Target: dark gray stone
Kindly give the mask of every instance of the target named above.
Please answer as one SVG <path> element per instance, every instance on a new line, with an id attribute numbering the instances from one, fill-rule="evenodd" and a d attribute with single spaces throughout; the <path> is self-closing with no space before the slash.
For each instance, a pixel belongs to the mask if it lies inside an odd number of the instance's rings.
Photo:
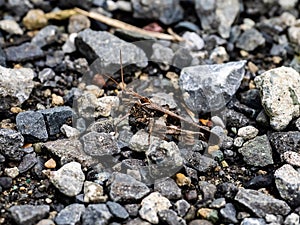
<path id="1" fill-rule="evenodd" d="M 23 157 L 21 162 L 18 167 L 19 171 L 19 173 L 23 173 L 26 172 L 32 168 L 37 162 L 36 154 L 34 151 L 33 153 L 27 154 Z"/>
<path id="2" fill-rule="evenodd" d="M 154 191 L 158 191 L 160 193 L 164 196 L 171 200 L 175 200 L 180 198 L 182 197 L 181 190 L 173 179 L 169 178 L 164 179 L 160 180 L 159 180 L 154 183 Z"/>
<path id="3" fill-rule="evenodd" d="M 31 42 L 33 44 L 41 48 L 47 45 L 51 44 L 55 41 L 58 36 L 58 27 L 53 25 L 48 25 L 40 30 L 33 38 Z"/>
<path id="4" fill-rule="evenodd" d="M 31 9 L 33 8 L 33 6 L 29 0 L 21 1 L 23 0 L 9 0 L 5 2 L 5 7 L 10 10 L 18 16 L 20 17 L 24 15 L 26 13 Z"/>
<path id="5" fill-rule="evenodd" d="M 108 155 L 118 154 L 121 151 L 115 139 L 114 139 L 112 135 L 105 133 L 90 132 L 81 137 L 83 138 L 82 139 L 85 153 L 90 156 L 98 157 Z"/>
<path id="6" fill-rule="evenodd" d="M 104 118 L 101 119 L 96 121 L 88 127 L 87 131 L 92 131 L 100 133 L 104 132 L 105 133 L 109 133 L 114 132 L 114 127 L 113 120 L 108 119 Z"/>
<path id="7" fill-rule="evenodd" d="M 172 210 L 163 210 L 158 212 L 158 216 L 161 223 L 171 225 L 186 225 L 186 223 L 184 219 L 177 216 L 176 214 L 177 213 Z"/>
<path id="8" fill-rule="evenodd" d="M 112 200 L 118 202 L 133 202 L 138 200 L 142 198 L 150 192 L 149 188 L 143 183 L 134 179 L 134 178 L 128 175 L 120 173 L 114 173 L 113 175 L 112 182 L 110 186 L 110 190 L 109 194 Z"/>
<path id="9" fill-rule="evenodd" d="M 249 120 L 244 114 L 234 111 L 236 110 L 229 109 L 225 109 L 222 113 L 223 117 L 225 118 L 224 121 L 226 121 L 226 126 L 228 127 L 232 127 L 239 128 L 244 127 L 248 125 L 250 121 Z"/>
<path id="10" fill-rule="evenodd" d="M 190 166 L 198 171 L 202 173 L 206 173 L 211 171 L 212 170 L 218 165 L 216 161 L 213 159 L 206 156 L 202 155 L 198 152 L 189 152 L 184 156 L 188 166 Z"/>
<path id="11" fill-rule="evenodd" d="M 215 185 L 210 183 L 206 181 L 199 181 L 199 189 L 201 192 L 203 200 L 210 200 L 214 199 L 215 193 L 216 195 L 217 187 Z"/>
<path id="12" fill-rule="evenodd" d="M 271 145 L 277 152 L 277 153 L 281 154 L 288 151 L 292 151 L 297 152 L 299 153 L 300 137 L 300 132 L 298 131 L 291 131 L 287 132 L 275 132 L 270 135 L 269 136 L 269 140 Z"/>
<path id="13" fill-rule="evenodd" d="M 92 225 L 99 224 L 104 225 L 109 224 L 109 221 L 112 217 L 112 215 L 109 210 L 105 204 L 89 204 L 82 216 L 82 225 Z"/>
<path id="14" fill-rule="evenodd" d="M 238 221 L 236 217 L 236 213 L 237 213 L 235 208 L 233 204 L 231 203 L 227 203 L 225 206 L 225 208 L 222 208 L 220 211 L 220 213 L 226 222 L 231 223 L 238 223 Z"/>
<path id="15" fill-rule="evenodd" d="M 55 223 L 58 225 L 75 225 L 79 223 L 80 221 L 81 216 L 85 211 L 85 206 L 82 204 L 75 203 L 67 206 L 59 212 L 55 218 Z"/>
<path id="16" fill-rule="evenodd" d="M 128 204 L 124 205 L 124 206 L 128 213 L 131 217 L 135 217 L 139 214 L 138 213 L 140 206 L 139 204 Z"/>
<path id="17" fill-rule="evenodd" d="M 190 66 L 192 62 L 193 58 L 193 57 L 188 49 L 184 48 L 180 48 L 174 53 L 172 65 L 173 66 L 177 68 L 182 69 L 182 68 Z"/>
<path id="18" fill-rule="evenodd" d="M 155 20 L 159 20 L 163 23 L 167 25 L 174 23 L 182 19 L 183 17 L 183 10 L 180 5 L 178 0 L 159 1 L 143 0 L 131 0 L 132 5 L 134 13 L 133 16 L 136 18 L 150 19 Z"/>
<path id="19" fill-rule="evenodd" d="M 265 44 L 265 40 L 262 34 L 257 30 L 253 28 L 251 29 L 249 29 L 243 32 L 241 36 L 238 39 L 236 43 L 236 47 L 242 49 L 246 51 L 252 51 L 256 49 L 256 48 Z"/>
<path id="20" fill-rule="evenodd" d="M 228 103 L 239 87 L 245 72 L 245 67 L 246 61 L 239 61 L 235 62 L 231 62 L 223 64 L 203 65 L 187 67 L 183 68 L 181 72 L 179 82 L 181 90 L 189 96 L 184 99 L 186 104 L 191 110 L 196 111 L 200 113 L 205 113 L 215 111 L 220 109 Z"/>
<path id="21" fill-rule="evenodd" d="M 43 114 L 46 123 L 49 134 L 49 136 L 52 136 L 60 133 L 60 129 L 63 124 L 67 123 L 67 121 L 71 119 L 73 115 L 73 111 L 70 107 L 66 106 L 61 106 L 63 107 L 48 108 L 50 109 L 41 110 L 37 111 Z"/>
<path id="22" fill-rule="evenodd" d="M 283 166 L 276 170 L 274 174 L 276 186 L 278 191 L 279 191 L 281 197 L 292 206 L 297 208 L 300 204 L 300 175 L 298 171 L 294 169 L 291 165 L 287 164 L 283 165 Z"/>
<path id="23" fill-rule="evenodd" d="M 13 130 L 7 129 L 0 129 L 0 153 L 2 154 L 6 157 L 11 160 L 15 160 L 19 161 L 23 155 L 23 152 L 21 148 L 24 144 L 24 139 L 22 135 L 20 133 Z"/>
<path id="24" fill-rule="evenodd" d="M 242 147 L 238 150 L 243 156 L 244 161 L 249 165 L 261 167 L 273 164 L 272 149 L 269 142 L 267 135 L 262 135 L 264 136 L 258 136 L 253 139 L 248 141 L 244 143 Z"/>
<path id="25" fill-rule="evenodd" d="M 163 64 L 168 66 L 171 65 L 173 60 L 174 54 L 173 50 L 170 48 L 162 45 L 158 43 L 154 43 L 152 46 L 153 54 L 152 52 L 151 58 L 150 56 L 151 61 L 158 63 L 163 63 Z"/>
<path id="26" fill-rule="evenodd" d="M 236 195 L 235 198 L 236 201 L 243 205 L 251 211 L 258 217 L 263 217 L 267 215 L 265 214 L 283 215 L 287 215 L 290 211 L 291 210 L 287 203 L 281 200 L 275 198 L 269 195 L 264 194 L 261 192 L 255 190 L 247 189 L 240 189 Z"/>
<path id="27" fill-rule="evenodd" d="M 48 139 L 48 135 L 46 125 L 42 113 L 38 112 L 30 111 L 25 111 L 27 112 L 22 112 L 17 115 L 16 120 L 16 125 L 19 132 L 24 136 L 27 141 L 32 142 L 41 141 L 45 141 Z"/>
<path id="28" fill-rule="evenodd" d="M 182 199 L 179 200 L 174 204 L 175 208 L 176 213 L 177 211 L 178 216 L 183 217 L 186 215 L 191 206 L 186 200 Z"/>
<path id="29" fill-rule="evenodd" d="M 113 216 L 119 219 L 125 220 L 126 219 L 130 216 L 129 215 L 126 209 L 118 203 L 110 201 L 109 200 L 106 204 L 108 207 Z"/>
<path id="30" fill-rule="evenodd" d="M 35 206 L 31 205 L 22 205 L 18 206 L 13 206 L 9 208 L 9 212 L 10 212 L 12 217 L 17 224 L 22 225 L 33 225 L 37 223 L 40 220 L 46 217 L 50 210 L 50 207 L 47 205 L 39 205 Z"/>
<path id="31" fill-rule="evenodd" d="M 2 176 L 1 178 L 0 176 L 0 187 L 2 187 L 2 189 L 7 189 L 11 188 L 13 183 L 12 182 L 12 178 L 10 177 L 6 177 Z"/>
<path id="32" fill-rule="evenodd" d="M 86 29 L 79 33 L 75 41 L 76 46 L 79 51 L 91 61 L 93 61 L 99 58 L 97 61 L 97 67 L 100 71 L 98 72 L 105 72 L 111 74 L 119 70 L 120 68 L 120 49 L 122 53 L 122 62 L 123 66 L 130 64 L 135 64 L 140 67 L 144 67 L 148 65 L 147 60 L 148 62 L 145 52 L 133 44 L 124 41 L 107 32 L 103 31 L 94 31 L 90 29 Z"/>
<path id="33" fill-rule="evenodd" d="M 29 43 L 25 43 L 18 46 L 9 47 L 4 50 L 5 52 L 7 61 L 16 62 L 23 62 L 33 60 L 40 58 L 44 56 L 44 52 L 41 49 L 41 48 L 33 44 Z"/>
<path id="34" fill-rule="evenodd" d="M 217 187 L 217 192 L 218 196 L 216 197 L 224 197 L 228 199 L 233 199 L 238 191 L 238 189 L 233 183 L 225 182 L 220 184 Z"/>
<path id="35" fill-rule="evenodd" d="M 262 109 L 261 100 L 260 96 L 259 91 L 258 89 L 250 89 L 246 91 L 241 93 L 240 96 L 240 101 L 241 103 L 246 105 L 254 109 Z"/>
<path id="36" fill-rule="evenodd" d="M 2 48 L 0 46 L 0 66 L 6 67 L 6 56 Z"/>

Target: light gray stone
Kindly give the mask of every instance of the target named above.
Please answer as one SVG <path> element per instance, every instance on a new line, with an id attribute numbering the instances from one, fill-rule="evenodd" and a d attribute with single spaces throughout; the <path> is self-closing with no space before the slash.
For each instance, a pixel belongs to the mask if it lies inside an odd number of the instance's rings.
<path id="1" fill-rule="evenodd" d="M 245 69 L 244 69 L 246 61 L 238 61 L 236 62 L 231 62 L 224 64 L 203 65 L 187 67 L 183 68 L 181 72 L 180 77 L 179 83 L 181 89 L 184 94 L 184 100 L 187 105 L 191 110 L 196 111 L 201 113 L 205 113 L 215 111 L 223 107 L 228 103 L 239 87 L 245 72 Z"/>
<path id="2" fill-rule="evenodd" d="M 33 44 L 40 47 L 43 47 L 52 43 L 55 41 L 58 35 L 58 27 L 53 25 L 48 25 L 40 30 L 33 38 L 31 42 Z"/>
<path id="3" fill-rule="evenodd" d="M 47 205 L 39 205 L 35 206 L 31 205 L 17 205 L 9 208 L 9 212 L 11 213 L 13 219 L 17 224 L 22 225 L 33 225 L 37 223 L 37 222 L 45 217 L 46 217 L 50 210 L 50 207 Z"/>
<path id="4" fill-rule="evenodd" d="M 75 203 L 67 206 L 59 212 L 55 218 L 55 223 L 58 225 L 67 225 L 65 224 L 71 225 L 75 225 L 79 223 L 80 221 L 81 216 L 85 210 L 85 206 L 82 204 Z"/>
<path id="5" fill-rule="evenodd" d="M 265 44 L 265 40 L 262 34 L 257 30 L 253 28 L 245 31 L 244 31 L 238 39 L 235 46 L 246 51 L 252 51 L 256 49 L 256 48 Z"/>
<path id="6" fill-rule="evenodd" d="M 17 22 L 13 20 L 8 20 L 9 19 L 5 20 L 1 20 L 0 23 L 0 29 L 3 30 L 8 33 L 11 34 L 23 35 L 24 32 L 23 31 L 20 27 Z"/>
<path id="7" fill-rule="evenodd" d="M 112 214 L 110 212 L 108 208 L 105 204 L 89 204 L 82 216 L 81 222 L 82 220 L 82 225 L 93 225 L 100 224 L 102 225 L 109 224 L 109 220 L 112 218 Z"/>
<path id="8" fill-rule="evenodd" d="M 238 136 L 242 137 L 245 141 L 246 140 L 252 139 L 256 137 L 259 131 L 258 129 L 250 125 L 249 126 L 243 127 L 238 130 Z"/>
<path id="9" fill-rule="evenodd" d="M 292 119 L 300 116 L 300 104 L 298 99 L 300 99 L 300 77 L 298 72 L 291 68 L 285 66 L 273 69 L 267 71 L 261 75 L 256 77 L 254 80 L 257 87 L 260 91 L 261 96 L 262 104 L 266 112 L 270 118 L 270 124 L 274 130 L 282 130 L 287 127 L 287 126 Z"/>
<path id="10" fill-rule="evenodd" d="M 95 203 L 104 202 L 107 200 L 107 196 L 104 196 L 103 188 L 101 185 L 94 182 L 89 181 L 85 181 L 84 184 L 84 202 L 91 203 Z"/>
<path id="11" fill-rule="evenodd" d="M 299 215 L 295 213 L 292 213 L 286 217 L 284 221 L 284 225 L 298 225 L 299 223 Z"/>

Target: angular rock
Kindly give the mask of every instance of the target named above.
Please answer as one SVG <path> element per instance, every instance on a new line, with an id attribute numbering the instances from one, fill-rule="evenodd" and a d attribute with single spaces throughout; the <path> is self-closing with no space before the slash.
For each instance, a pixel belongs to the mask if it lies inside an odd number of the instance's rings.
<path id="1" fill-rule="evenodd" d="M 153 52 L 150 58 L 151 60 L 152 61 L 158 63 L 162 63 L 169 66 L 172 64 L 173 56 L 174 58 L 174 53 L 172 49 L 170 48 L 157 43 L 154 43 L 152 46 Z"/>
<path id="2" fill-rule="evenodd" d="M 66 106 L 61 106 L 63 107 L 56 107 L 43 110 L 39 110 L 38 112 L 42 113 L 43 117 L 44 115 L 45 123 L 46 123 L 49 135 L 49 136 L 53 136 L 60 133 L 60 129 L 62 125 L 66 123 L 67 121 L 71 119 L 73 115 L 73 111 L 70 107 Z"/>
<path id="3" fill-rule="evenodd" d="M 178 0 L 161 1 L 141 0 L 131 0 L 131 2 L 134 14 L 132 15 L 136 18 L 139 18 L 155 20 L 159 20 L 163 23 L 167 25 L 177 22 L 183 18 L 183 10 L 180 5 Z"/>
<path id="4" fill-rule="evenodd" d="M 265 135 L 261 136 L 258 136 L 253 139 L 248 141 L 244 143 L 243 147 L 242 147 L 238 150 L 243 156 L 244 161 L 249 165 L 261 167 L 273 164 L 272 149 L 269 142 L 268 137 Z"/>
<path id="5" fill-rule="evenodd" d="M 236 110 L 228 109 L 226 108 L 223 112 L 222 110 L 223 117 L 226 119 L 224 119 L 226 122 L 226 126 L 231 127 L 239 128 L 248 125 L 250 121 L 249 120 L 244 114 L 234 111 Z"/>
<path id="6" fill-rule="evenodd" d="M 177 172 L 183 166 L 183 162 L 184 160 L 177 145 L 173 142 L 169 142 L 162 140 L 154 140 L 150 145 L 148 150 L 146 151 L 146 155 L 149 169 L 152 177 L 158 178 L 162 178 L 171 176 Z"/>
<path id="7" fill-rule="evenodd" d="M 129 142 L 129 146 L 133 151 L 140 152 L 144 152 L 149 148 L 149 144 L 148 140 L 149 138 L 149 133 L 147 133 L 144 129 L 140 129 L 142 130 L 137 131 L 131 138 Z M 154 137 L 150 136 L 150 142 L 157 139 L 158 138 Z"/>
<path id="8" fill-rule="evenodd" d="M 236 210 L 233 204 L 231 203 L 227 203 L 224 208 L 223 207 L 220 211 L 220 213 L 226 222 L 231 223 L 238 223 L 238 221 L 236 217 Z"/>
<path id="9" fill-rule="evenodd" d="M 281 159 L 289 164 L 293 166 L 300 167 L 300 154 L 296 152 L 290 151 L 288 151 L 281 154 Z"/>
<path id="10" fill-rule="evenodd" d="M 243 32 L 241 36 L 238 39 L 236 43 L 236 47 L 242 49 L 246 51 L 252 51 L 256 49 L 256 48 L 265 44 L 265 39 L 261 33 L 257 30 L 253 28 L 252 28 Z"/>
<path id="11" fill-rule="evenodd" d="M 284 225 L 294 225 L 299 224 L 300 218 L 299 220 L 299 215 L 295 213 L 292 213 L 286 217 L 284 221 Z"/>
<path id="12" fill-rule="evenodd" d="M 24 136 L 26 140 L 30 142 L 45 141 L 48 139 L 48 134 L 46 125 L 44 119 L 43 115 L 39 111 L 33 112 L 35 111 L 25 111 L 27 112 L 22 112 L 17 115 L 16 120 L 16 125 L 19 132 Z"/>
<path id="13" fill-rule="evenodd" d="M 218 164 L 215 160 L 206 156 L 202 155 L 198 152 L 189 152 L 184 156 L 187 163 L 187 164 L 201 173 L 205 173 L 209 172 L 215 168 Z"/>
<path id="14" fill-rule="evenodd" d="M 133 44 L 124 41 L 107 32 L 103 31 L 94 31 L 90 29 L 86 29 L 79 33 L 75 41 L 78 50 L 84 55 L 91 61 L 95 61 L 98 57 L 97 64 L 98 62 L 97 68 L 101 69 L 102 67 L 103 72 L 108 72 L 108 74 L 112 74 L 120 69 L 120 49 L 122 53 L 122 62 L 123 66 L 130 64 L 135 64 L 140 67 L 144 67 L 147 66 L 147 62 L 148 60 L 143 50 L 142 50 Z"/>
<path id="15" fill-rule="evenodd" d="M 51 182 L 59 191 L 67 196 L 72 197 L 80 193 L 82 189 L 85 178 L 84 174 L 81 169 L 81 165 L 79 163 L 75 162 L 71 162 L 67 164 L 66 164 L 56 171 L 45 171 L 46 176 L 47 175 Z"/>
<path id="16" fill-rule="evenodd" d="M 170 178 L 165 178 L 167 179 L 160 180 L 156 182 L 155 181 L 154 187 L 154 191 L 156 191 L 158 192 L 167 198 L 171 200 L 175 200 L 180 198 L 182 197 L 181 190 L 177 185 L 175 181 L 174 180 Z"/>
<path id="17" fill-rule="evenodd" d="M 209 1 L 205 0 L 195 0 L 195 8 L 198 16 L 201 22 L 201 25 L 204 30 L 215 31 L 217 30 L 221 37 L 225 38 L 229 38 L 230 30 L 231 26 L 234 21 L 240 10 L 240 5 L 238 0 L 232 0 L 228 1 L 216 0 Z"/>
<path id="18" fill-rule="evenodd" d="M 243 127 L 238 130 L 238 136 L 242 137 L 245 141 L 246 140 L 252 139 L 256 137 L 259 131 L 258 129 L 252 126 L 245 126 L 247 127 Z"/>
<path id="19" fill-rule="evenodd" d="M 119 219 L 126 220 L 129 216 L 129 215 L 126 209 L 118 203 L 110 201 L 109 200 L 106 204 L 108 207 L 113 216 Z"/>
<path id="20" fill-rule="evenodd" d="M 261 101 L 259 91 L 258 89 L 251 89 L 241 93 L 240 96 L 240 101 L 241 103 L 246 105 L 254 109 L 261 109 Z"/>
<path id="21" fill-rule="evenodd" d="M 300 76 L 298 72 L 290 67 L 285 67 L 284 66 L 269 70 L 254 79 L 257 87 L 260 91 L 262 100 L 262 104 L 266 112 L 270 118 L 270 124 L 274 130 L 282 130 L 287 127 L 287 126 L 292 119 L 300 116 L 299 100 L 300 98 Z"/>
<path id="22" fill-rule="evenodd" d="M 23 157 L 21 162 L 18 167 L 19 172 L 22 173 L 26 172 L 32 168 L 37 162 L 36 154 L 34 151 L 33 153 L 27 154 Z"/>
<path id="23" fill-rule="evenodd" d="M 11 177 L 7 177 L 3 176 L 1 177 L 0 178 L 0 186 L 1 190 L 4 189 L 10 189 L 12 187 L 13 183 L 13 181 Z"/>
<path id="24" fill-rule="evenodd" d="M 300 132 L 298 131 L 291 131 L 287 132 L 276 132 L 272 133 L 269 137 L 269 140 L 272 146 L 277 152 L 277 153 L 282 154 L 285 152 L 290 151 L 298 152 L 299 154 L 299 147 L 298 147 L 300 143 Z"/>
<path id="25" fill-rule="evenodd" d="M 182 92 L 188 96 L 184 99 L 186 104 L 191 110 L 203 113 L 211 112 L 220 109 L 226 105 L 237 90 L 244 75 L 245 71 L 244 66 L 245 68 L 246 61 L 239 61 L 237 62 L 231 62 L 224 64 L 203 65 L 187 67 L 183 68 L 181 72 L 179 82 Z"/>
<path id="26" fill-rule="evenodd" d="M 173 225 L 177 224 L 180 225 L 186 225 L 186 221 L 182 218 L 176 215 L 176 214 L 177 213 L 172 210 L 163 210 L 158 212 L 159 221 L 162 223 Z"/>
<path id="27" fill-rule="evenodd" d="M 49 25 L 41 29 L 32 39 L 31 43 L 41 48 L 45 46 L 54 43 L 58 35 L 58 27 L 53 25 Z"/>
<path id="28" fill-rule="evenodd" d="M 83 149 L 82 145 L 80 141 L 76 139 L 58 139 L 60 140 L 53 141 L 49 141 L 45 143 L 42 144 L 43 147 L 52 154 L 58 157 L 64 163 L 72 161 L 76 161 L 80 163 L 85 167 L 89 167 L 97 163 L 99 161 L 98 160 L 86 154 L 83 150 Z"/>
<path id="29" fill-rule="evenodd" d="M 184 43 L 184 47 L 189 49 L 190 50 L 194 51 L 198 51 L 204 48 L 205 44 L 204 40 L 195 32 L 191 32 L 187 31 L 181 36 L 187 41 Z"/>
<path id="30" fill-rule="evenodd" d="M 33 60 L 40 58 L 44 56 L 44 53 L 42 49 L 41 51 L 41 48 L 34 44 L 29 43 L 25 43 L 18 46 L 9 47 L 4 50 L 5 52 L 7 61 L 16 62 L 23 62 Z"/>
<path id="31" fill-rule="evenodd" d="M 105 204 L 89 204 L 82 216 L 81 222 L 82 220 L 82 225 L 88 225 L 103 224 L 108 224 L 108 221 L 112 218 L 112 214 L 110 212 L 108 208 Z"/>
<path id="32" fill-rule="evenodd" d="M 77 33 L 87 28 L 89 28 L 91 23 L 88 17 L 80 14 L 76 14 L 72 16 L 71 16 L 69 20 L 68 28 L 68 32 L 71 34 L 73 33 Z"/>
<path id="33" fill-rule="evenodd" d="M 95 203 L 104 202 L 107 200 L 107 196 L 104 196 L 103 188 L 101 185 L 94 182 L 89 181 L 85 181 L 84 184 L 84 199 L 83 197 L 84 202 L 89 203 Z"/>
<path id="34" fill-rule="evenodd" d="M 128 175 L 120 173 L 114 173 L 110 187 L 110 191 L 109 194 L 112 200 L 118 202 L 133 202 L 138 200 L 142 198 L 150 192 L 149 188 L 143 183 L 139 181 Z"/>
<path id="35" fill-rule="evenodd" d="M 23 152 L 21 148 L 24 144 L 24 139 L 22 135 L 20 133 L 10 129 L 0 129 L 0 153 L 4 155 L 6 157 L 11 160 L 15 160 L 19 161 L 23 155 Z"/>
<path id="36" fill-rule="evenodd" d="M 13 106 L 17 106 L 21 104 L 28 99 L 31 93 L 34 86 L 33 77 L 34 79 L 34 72 L 32 69 L 28 68 L 14 69 L 10 69 L 0 66 L 0 111 L 4 111 L 9 109 Z"/>
<path id="37" fill-rule="evenodd" d="M 241 225 L 265 225 L 267 224 L 264 219 L 260 218 L 246 218 L 242 220 Z"/>
<path id="38" fill-rule="evenodd" d="M 141 205 L 141 207 L 139 211 L 139 214 L 141 218 L 153 224 L 157 224 L 159 223 L 159 219 L 157 213 L 163 210 L 167 210 L 172 206 L 169 200 L 161 195 L 161 194 L 157 192 L 153 192 L 142 200 Z"/>
<path id="39" fill-rule="evenodd" d="M 112 155 L 120 153 L 120 149 L 116 141 L 112 135 L 105 133 L 90 132 L 81 137 L 83 138 L 82 139 L 85 153 L 90 156 L 95 157 L 99 157 L 107 155 Z"/>
<path id="40" fill-rule="evenodd" d="M 22 225 L 33 225 L 37 223 L 37 222 L 45 217 L 46 217 L 50 210 L 50 207 L 47 205 L 39 205 L 35 206 L 31 205 L 21 205 L 19 206 L 13 206 L 9 208 L 9 212 L 11 213 L 12 217 L 17 224 Z"/>
<path id="41" fill-rule="evenodd" d="M 182 199 L 181 199 L 177 201 L 174 206 L 175 208 L 176 213 L 177 211 L 178 216 L 183 217 L 184 217 L 190 208 L 191 206 L 186 200 Z"/>
<path id="42" fill-rule="evenodd" d="M 294 169 L 291 165 L 287 164 L 283 165 L 283 166 L 276 170 L 274 176 L 277 189 L 279 192 L 281 197 L 294 207 L 296 207 L 300 205 L 300 176 L 299 172 Z"/>
<path id="43" fill-rule="evenodd" d="M 298 45 L 300 44 L 299 38 L 300 34 L 300 28 L 297 26 L 293 26 L 289 28 L 288 31 L 288 35 L 291 42 Z"/>
<path id="44" fill-rule="evenodd" d="M 214 197 L 216 193 L 217 189 L 215 185 L 210 183 L 206 181 L 199 181 L 199 189 L 201 192 L 203 200 L 210 200 L 214 199 Z"/>
<path id="45" fill-rule="evenodd" d="M 85 206 L 82 204 L 74 203 L 72 204 L 67 206 L 59 212 L 55 218 L 55 223 L 58 225 L 64 225 L 68 224 L 70 225 L 74 225 L 80 222 L 81 215 L 83 214 L 85 210 Z"/>
<path id="46" fill-rule="evenodd" d="M 0 23 L 0 29 L 3 30 L 8 33 L 11 34 L 23 35 L 23 31 L 20 27 L 16 21 L 12 20 L 1 20 Z"/>
<path id="47" fill-rule="evenodd" d="M 258 191 L 253 190 L 249 189 L 240 189 L 236 195 L 235 198 L 236 201 L 243 205 L 251 211 L 258 217 L 263 217 L 267 215 L 265 214 L 283 215 L 287 215 L 290 211 L 291 210 L 287 203 L 281 200 L 279 200 L 269 195 L 264 194 Z"/>
<path id="48" fill-rule="evenodd" d="M 43 83 L 52 79 L 55 77 L 55 72 L 50 68 L 46 68 L 44 69 L 38 73 L 38 77 L 42 83 Z"/>

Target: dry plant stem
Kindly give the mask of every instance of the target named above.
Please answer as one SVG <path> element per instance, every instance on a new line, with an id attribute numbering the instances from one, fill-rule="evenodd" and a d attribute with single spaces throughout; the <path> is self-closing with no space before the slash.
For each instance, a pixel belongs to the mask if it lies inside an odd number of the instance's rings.
<path id="1" fill-rule="evenodd" d="M 93 19 L 97 20 L 110 26 L 117 28 L 138 33 L 155 38 L 168 40 L 175 41 L 183 41 L 184 39 L 174 33 L 172 35 L 156 32 L 144 30 L 135 26 L 126 23 L 112 18 L 107 17 L 98 13 L 92 12 L 88 12 L 84 10 L 77 8 L 73 8 L 76 12 L 89 17 Z"/>

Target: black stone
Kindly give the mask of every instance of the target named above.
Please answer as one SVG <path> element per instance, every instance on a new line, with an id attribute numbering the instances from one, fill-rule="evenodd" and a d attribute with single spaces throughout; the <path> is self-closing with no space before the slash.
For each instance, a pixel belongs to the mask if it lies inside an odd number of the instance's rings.
<path id="1" fill-rule="evenodd" d="M 37 162 L 36 153 L 34 152 L 30 154 L 26 154 L 23 158 L 21 162 L 18 167 L 20 173 L 23 173 L 29 170 L 33 167 L 34 167 Z"/>
<path id="2" fill-rule="evenodd" d="M 273 174 L 270 174 L 266 175 L 258 175 L 253 178 L 246 183 L 244 184 L 245 188 L 254 189 L 259 190 L 257 189 L 263 188 L 267 188 L 274 184 L 274 178 Z"/>
<path id="3" fill-rule="evenodd" d="M 288 132 L 275 132 L 270 135 L 269 134 L 269 139 L 271 146 L 275 149 L 277 153 L 281 154 L 287 151 L 290 151 L 299 152 L 300 144 L 300 132 L 298 131 L 290 131 Z"/>

